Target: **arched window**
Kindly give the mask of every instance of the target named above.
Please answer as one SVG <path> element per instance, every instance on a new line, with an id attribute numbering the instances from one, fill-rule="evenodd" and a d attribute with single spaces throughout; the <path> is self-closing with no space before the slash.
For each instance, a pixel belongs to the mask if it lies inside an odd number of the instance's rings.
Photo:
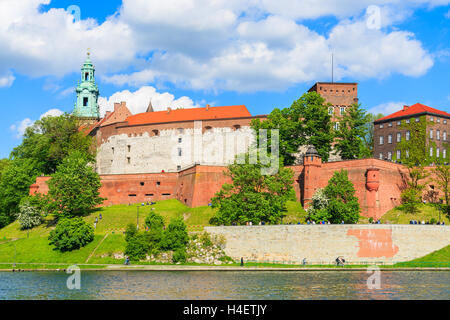
<path id="1" fill-rule="evenodd" d="M 241 126 L 239 125 L 234 125 L 233 127 L 235 131 L 239 131 L 241 128 Z"/>
<path id="2" fill-rule="evenodd" d="M 184 133 L 184 129 L 183 128 L 179 128 L 177 129 L 178 133 L 179 134 L 183 134 Z"/>
<path id="3" fill-rule="evenodd" d="M 212 131 L 212 127 L 210 126 L 205 126 L 204 129 L 204 133 L 210 133 Z"/>
<path id="4" fill-rule="evenodd" d="M 152 130 L 153 136 L 158 136 L 159 135 L 159 131 L 155 129 L 156 130 Z"/>

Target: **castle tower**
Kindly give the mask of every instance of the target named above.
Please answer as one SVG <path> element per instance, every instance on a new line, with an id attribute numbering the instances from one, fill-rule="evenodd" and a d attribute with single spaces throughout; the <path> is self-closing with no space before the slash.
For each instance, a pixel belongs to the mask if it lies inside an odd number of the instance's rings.
<path id="1" fill-rule="evenodd" d="M 90 59 L 90 54 L 88 51 L 87 57 L 81 69 L 81 82 L 78 83 L 76 90 L 77 96 L 77 100 L 74 109 L 73 114 L 78 118 L 84 123 L 92 123 L 97 121 L 100 119 L 100 115 L 98 103 L 99 90 L 95 82 L 95 68 Z"/>
<path id="2" fill-rule="evenodd" d="M 308 148 L 303 160 L 304 168 L 304 191 L 302 199 L 304 208 L 307 208 L 311 201 L 312 197 L 316 191 L 317 187 L 320 183 L 319 184 L 322 162 L 321 157 L 315 148 L 312 146 Z"/>

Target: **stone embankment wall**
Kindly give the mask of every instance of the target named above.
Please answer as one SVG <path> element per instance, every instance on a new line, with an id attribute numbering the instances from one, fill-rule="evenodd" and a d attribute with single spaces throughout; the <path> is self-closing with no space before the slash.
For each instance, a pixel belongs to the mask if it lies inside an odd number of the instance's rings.
<path id="1" fill-rule="evenodd" d="M 206 227 L 205 230 L 212 235 L 222 235 L 226 238 L 225 253 L 233 259 L 238 261 L 242 257 L 244 261 L 289 263 L 301 264 L 305 257 L 309 264 L 332 264 L 338 256 L 343 256 L 347 263 L 383 263 L 388 264 L 416 259 L 450 244 L 450 226 L 426 225 L 276 225 L 274 226 L 244 226 Z"/>

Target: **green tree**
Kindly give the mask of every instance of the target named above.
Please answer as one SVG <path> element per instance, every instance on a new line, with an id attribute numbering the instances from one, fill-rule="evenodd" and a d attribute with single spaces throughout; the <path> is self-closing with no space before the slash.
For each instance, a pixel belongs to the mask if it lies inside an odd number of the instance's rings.
<path id="1" fill-rule="evenodd" d="M 55 229 L 51 231 L 49 237 L 50 245 L 54 245 L 56 249 L 62 252 L 75 250 L 80 248 L 84 246 L 90 242 L 94 240 L 94 232 L 93 227 L 89 225 L 80 217 L 73 218 L 64 218 L 58 221 L 58 223 Z"/>
<path id="2" fill-rule="evenodd" d="M 337 138 L 335 147 L 339 152 L 340 156 L 345 160 L 358 159 L 370 157 L 372 156 L 371 149 L 369 149 L 365 140 L 368 134 L 368 124 L 371 118 L 367 115 L 365 110 L 361 108 L 359 104 L 355 104 L 348 108 L 347 108 L 345 113 L 339 120 L 339 128 L 336 132 L 336 138 Z"/>
<path id="3" fill-rule="evenodd" d="M 26 197 L 29 193 L 29 186 L 34 183 L 38 172 L 30 159 L 22 159 L 13 161 L 5 168 L 2 174 L 2 179 L 0 183 L 0 228 L 12 222 L 15 218 L 19 211 L 19 205 L 22 198 Z"/>
<path id="4" fill-rule="evenodd" d="M 417 212 L 419 203 L 421 203 L 423 190 L 424 190 L 426 181 L 430 174 L 425 168 L 434 160 L 428 152 L 430 145 L 427 138 L 427 130 L 426 130 L 428 123 L 425 116 L 421 116 L 418 121 L 411 119 L 409 123 L 404 120 L 402 120 L 401 128 L 409 132 L 409 140 L 403 139 L 398 143 L 396 151 L 400 151 L 401 159 L 397 159 L 396 155 L 394 156 L 394 160 L 399 160 L 407 167 L 409 179 L 406 182 L 406 187 L 402 192 L 402 201 L 403 207 L 407 212 L 412 213 Z"/>
<path id="5" fill-rule="evenodd" d="M 36 226 L 39 226 L 44 220 L 44 215 L 42 199 L 43 198 L 38 195 L 34 196 L 31 196 L 23 198 L 19 206 L 18 220 L 20 224 L 22 230 L 27 229 L 31 229 Z"/>
<path id="6" fill-rule="evenodd" d="M 272 111 L 264 121 L 257 119 L 252 120 L 251 125 L 258 135 L 260 129 L 278 129 L 280 138 L 279 144 L 280 150 L 280 161 L 286 165 L 291 165 L 295 163 L 296 155 L 299 151 L 299 146 L 313 145 L 317 150 L 324 161 L 328 161 L 330 151 L 333 137 L 331 118 L 328 112 L 328 108 L 331 104 L 326 104 L 324 99 L 316 92 L 309 92 L 304 94 L 289 107 L 281 110 L 277 108 Z M 270 145 L 270 138 L 267 144 Z"/>
<path id="7" fill-rule="evenodd" d="M 374 149 L 374 121 L 384 117 L 384 115 L 380 113 L 376 114 L 368 113 L 367 118 L 368 116 L 368 121 L 366 124 L 366 128 L 367 128 L 366 132 L 366 136 L 364 138 L 365 145 L 367 149 L 369 149 L 371 157 L 372 155 L 373 157 Z"/>
<path id="8" fill-rule="evenodd" d="M 329 181 L 327 186 L 320 192 L 324 195 L 316 195 L 312 198 L 323 198 L 327 201 L 313 201 L 311 209 L 308 208 L 308 219 L 318 222 L 324 220 L 333 223 L 340 223 L 343 221 L 346 223 L 357 223 L 360 217 L 359 213 L 360 211 L 358 200 L 355 195 L 355 189 L 352 183 L 348 178 L 348 172 L 344 169 L 335 172 Z"/>
<path id="9" fill-rule="evenodd" d="M 69 153 L 76 151 L 80 152 L 91 162 L 95 161 L 95 149 L 92 142 L 92 138 L 79 130 L 80 124 L 73 115 L 65 114 L 57 117 L 49 116 L 35 122 L 32 126 L 27 128 L 23 137 L 22 143 L 11 152 L 11 159 L 30 159 L 33 163 L 33 167 L 41 173 L 47 175 L 54 173 L 58 166 Z"/>
<path id="10" fill-rule="evenodd" d="M 163 236 L 160 245 L 161 249 L 166 250 L 170 250 L 185 249 L 189 239 L 186 225 L 182 217 L 178 218 L 172 219 L 168 226 L 166 230 L 164 230 Z"/>
<path id="11" fill-rule="evenodd" d="M 10 163 L 10 160 L 8 159 L 0 159 L 0 184 L 2 180 L 2 173 L 7 167 Z"/>
<path id="12" fill-rule="evenodd" d="M 59 166 L 48 182 L 49 190 L 48 194 L 49 206 L 49 210 L 56 215 L 66 217 L 71 217 L 85 214 L 103 202 L 104 199 L 99 196 L 99 190 L 101 186 L 100 177 L 94 170 L 83 153 L 76 151 L 68 155 Z"/>
<path id="13" fill-rule="evenodd" d="M 450 166 L 445 164 L 441 163 L 433 170 L 435 177 L 435 179 L 440 188 L 444 195 L 444 201 L 445 205 L 444 207 L 447 214 L 449 214 L 449 210 L 450 190 L 449 183 L 450 185 Z"/>
<path id="14" fill-rule="evenodd" d="M 233 223 L 242 224 L 249 222 L 256 224 L 263 221 L 264 222 L 273 224 L 281 222 L 283 215 L 286 211 L 286 201 L 295 199 L 295 194 L 292 186 L 293 172 L 290 168 L 280 167 L 278 173 L 271 175 L 264 175 L 260 172 L 264 166 L 259 163 L 255 164 L 248 164 L 248 154 L 246 164 L 233 164 L 229 166 L 226 175 L 231 178 L 232 184 L 224 184 L 221 189 L 212 200 L 212 204 L 214 208 L 218 208 L 218 211 L 210 222 L 217 225 L 229 225 Z"/>

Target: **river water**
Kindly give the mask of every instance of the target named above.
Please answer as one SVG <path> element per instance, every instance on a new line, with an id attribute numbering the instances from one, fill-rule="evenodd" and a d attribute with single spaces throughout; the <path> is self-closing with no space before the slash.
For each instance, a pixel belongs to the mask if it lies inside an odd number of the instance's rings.
<path id="1" fill-rule="evenodd" d="M 442 271 L 382 271 L 380 275 L 380 289 L 368 289 L 367 280 L 371 275 L 365 272 L 353 271 L 284 271 L 161 271 L 81 271 L 80 289 L 68 289 L 66 284 L 69 275 L 62 272 L 0 272 L 0 300 L 9 299 L 116 299 L 265 299 L 428 299 L 443 299 L 450 300 L 450 272 Z"/>

